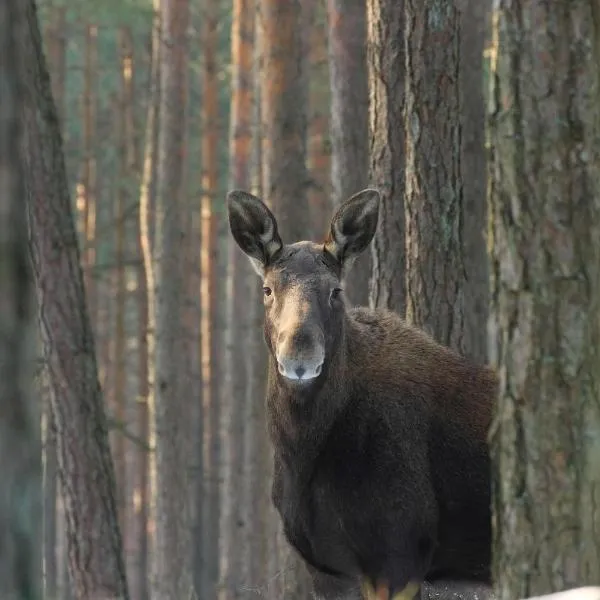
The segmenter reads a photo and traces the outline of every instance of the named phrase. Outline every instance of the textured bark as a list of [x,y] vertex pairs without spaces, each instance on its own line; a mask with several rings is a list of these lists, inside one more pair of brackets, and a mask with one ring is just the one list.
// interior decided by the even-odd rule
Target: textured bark
[[28,236],[26,214],[26,191],[21,152],[22,121],[20,109],[23,98],[23,86],[18,72],[17,37],[23,16],[15,0],[7,0],[0,6],[0,93],[2,100],[0,107],[0,287],[3,291],[0,306],[0,396],[2,403],[0,414],[0,476],[3,484],[0,499],[0,597],[10,600],[24,598],[35,600],[42,599],[41,563],[42,559],[42,478],[40,424],[37,397],[33,394],[32,381],[34,374],[35,345],[33,277],[28,253]]
[[406,225],[406,318],[432,335],[438,341],[463,353],[466,349],[466,332],[470,324],[466,319],[464,301],[466,279],[463,240],[463,195],[460,156],[461,145],[459,49],[460,45],[459,16],[454,0],[443,2],[406,0],[406,102],[405,125],[407,138],[406,149],[406,182],[405,203]]
[[187,423],[185,373],[178,355],[181,350],[182,322],[182,302],[184,294],[183,273],[181,257],[185,255],[185,237],[182,230],[184,203],[182,184],[182,156],[187,99],[185,91],[187,60],[187,34],[189,8],[187,0],[167,0],[162,2],[162,38],[160,62],[161,94],[158,151],[156,238],[156,248],[158,271],[155,283],[156,315],[156,410],[155,414],[157,483],[156,490],[156,524],[152,590],[153,598],[174,600],[189,596],[192,590],[191,555],[191,538],[187,512],[189,508],[188,478],[186,470],[189,432]]
[[[331,125],[333,202],[336,206],[367,186],[369,162],[369,104],[366,53],[366,8],[363,0],[329,0],[329,52],[331,95]],[[365,252],[353,264],[351,274],[344,283],[345,295],[353,305],[367,305],[369,298],[369,280],[371,272],[371,253]]]
[[[256,466],[255,437],[261,433],[256,431],[251,420],[252,406],[246,397],[246,341],[252,325],[248,309],[249,283],[251,265],[237,246],[232,236],[228,236],[228,258],[226,300],[227,304],[227,324],[225,343],[225,376],[221,404],[221,459],[223,482],[221,493],[220,578],[219,597],[225,599],[243,597],[243,590],[249,578],[249,566],[253,549],[252,528],[253,519],[252,496]],[[252,122],[254,98],[253,79],[253,52],[255,21],[255,0],[234,0],[231,36],[232,72],[232,93],[229,142],[230,163],[229,184],[230,189],[251,189]]]
[[500,600],[547,593],[598,582],[600,558],[600,513],[596,504],[600,487],[600,240],[600,72],[600,18],[597,1],[578,0],[567,5],[526,0],[518,3],[501,0],[496,5],[490,114],[492,155],[489,223],[492,279],[492,319],[490,353],[500,375],[499,403],[492,431],[493,477],[494,576]]
[[459,73],[461,142],[462,212],[462,233],[463,257],[466,279],[464,286],[464,309],[469,325],[464,334],[465,338],[464,348],[467,355],[481,364],[487,361],[487,326],[489,311],[489,264],[486,244],[487,194],[487,155],[485,145],[484,55],[484,50],[492,4],[491,0],[458,0],[460,27],[460,68]]
[[214,597],[219,575],[219,469],[219,420],[217,382],[216,326],[218,319],[217,290],[217,214],[215,208],[218,178],[219,123],[217,49],[218,35],[218,4],[216,0],[208,0],[204,5],[203,53],[202,159],[201,240],[201,355],[203,384],[202,393],[204,413],[204,474],[205,488],[204,495],[203,542],[204,585],[202,597]]
[[369,119],[370,183],[380,191],[382,200],[380,209],[378,229],[372,247],[372,271],[369,300],[371,306],[391,308],[403,316],[405,311],[405,267],[404,226],[405,158],[404,151],[405,137],[403,128],[405,93],[404,12],[404,0],[367,0],[367,59],[370,100]]
[[52,405],[58,437],[59,475],[65,500],[70,574],[76,596],[85,599],[128,598],[124,564],[116,510],[114,472],[109,450],[107,428],[97,370],[92,333],[85,301],[79,250],[70,205],[59,126],[42,49],[34,1],[20,3],[24,24],[19,30],[18,48],[22,55],[20,63],[25,84],[24,99],[26,179],[29,183],[29,217],[31,229],[31,248],[41,313],[42,330],[52,389]]

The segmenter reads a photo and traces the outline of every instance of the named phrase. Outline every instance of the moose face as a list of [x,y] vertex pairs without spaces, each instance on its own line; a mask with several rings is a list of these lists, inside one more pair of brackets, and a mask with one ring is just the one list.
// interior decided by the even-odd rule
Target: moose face
[[345,309],[341,285],[342,273],[369,244],[374,236],[378,220],[379,194],[374,190],[364,190],[351,198],[338,209],[331,222],[329,234],[325,242],[320,244],[305,241],[284,245],[279,235],[275,217],[263,202],[253,195],[240,191],[231,191],[228,196],[229,223],[232,234],[238,245],[250,259],[254,268],[263,280],[265,315],[265,338],[282,380],[293,385],[308,385],[317,381],[323,374],[328,360],[338,345],[343,331]]

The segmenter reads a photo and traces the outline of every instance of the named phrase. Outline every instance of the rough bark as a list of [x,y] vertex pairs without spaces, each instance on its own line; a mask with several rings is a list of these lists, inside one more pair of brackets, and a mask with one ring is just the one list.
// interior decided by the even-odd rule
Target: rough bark
[[461,144],[460,158],[463,196],[462,211],[462,230],[463,256],[466,279],[464,286],[464,310],[470,325],[465,332],[465,351],[469,357],[481,363],[487,362],[487,326],[489,311],[489,268],[486,241],[487,199],[487,157],[485,145],[484,55],[484,50],[491,11],[491,0],[458,0],[460,25],[460,42],[459,54],[461,66],[459,71]]
[[157,482],[156,489],[156,523],[152,591],[155,599],[176,599],[188,597],[193,587],[191,568],[191,537],[188,519],[189,502],[187,464],[189,436],[187,416],[185,374],[178,356],[181,349],[182,323],[182,302],[184,294],[183,273],[181,257],[185,255],[185,237],[182,230],[184,203],[182,184],[182,155],[186,106],[187,31],[189,15],[188,0],[163,0],[161,9],[163,26],[160,59],[160,119],[159,124],[156,223],[156,249],[158,270],[155,282],[156,318],[156,409],[155,413]]
[[204,430],[204,479],[205,483],[204,498],[203,535],[204,545],[203,556],[205,588],[202,595],[206,597],[214,597],[219,575],[219,480],[220,476],[219,451],[219,415],[217,381],[217,327],[218,317],[217,292],[217,225],[216,196],[218,184],[219,120],[217,50],[218,34],[218,4],[216,0],[208,0],[204,5],[203,54],[202,155],[201,242],[201,356],[203,387],[202,391]]
[[382,198],[378,229],[372,247],[372,276],[370,282],[369,302],[371,306],[390,308],[403,315],[405,311],[405,269],[404,224],[405,160],[404,149],[405,139],[403,123],[405,97],[404,0],[367,0],[367,57],[370,100],[369,109],[369,152],[370,156],[369,175],[371,184],[379,190]]
[[19,3],[24,26],[19,29],[18,46],[25,90],[23,109],[25,120],[24,140],[26,164],[25,178],[30,186],[28,207],[31,230],[31,249],[41,314],[42,330],[52,389],[52,408],[56,424],[58,443],[59,475],[65,500],[70,574],[77,597],[89,599],[128,598],[127,588],[115,499],[114,471],[109,450],[107,428],[98,376],[91,326],[85,302],[80,256],[70,204],[60,131],[41,43],[34,1]]
[[[369,162],[369,104],[366,53],[366,8],[363,0],[328,0],[330,84],[331,88],[331,134],[332,156],[331,160],[333,201],[336,206],[367,186]],[[345,295],[353,305],[367,305],[369,298],[369,280],[371,272],[371,253],[365,252],[353,264],[351,274],[344,283]]]
[[460,79],[459,51],[460,43],[459,16],[454,0],[440,3],[436,0],[417,1],[406,0],[406,105],[405,109],[406,149],[406,190],[405,194],[406,234],[406,319],[429,333],[440,342],[463,353],[467,350],[465,333],[472,324],[466,320],[464,301],[466,279],[463,240],[463,196],[461,166]]
[[499,399],[491,436],[493,459],[493,532],[494,575],[499,600],[547,593],[598,582],[600,558],[600,513],[596,505],[600,486],[600,292],[600,72],[600,13],[594,0],[545,3],[529,0],[517,3],[502,0],[496,4],[490,107],[491,170],[489,221],[492,281],[491,358],[500,375]]
[[22,15],[15,0],[8,0],[0,6],[0,92],[2,99],[0,106],[0,287],[3,291],[0,306],[0,396],[2,403],[0,414],[0,476],[3,484],[0,499],[0,597],[10,600],[24,598],[37,600],[42,598],[41,564],[42,558],[42,478],[40,424],[37,398],[33,393],[35,346],[35,314],[32,272],[28,252],[28,236],[26,214],[26,193],[22,157],[19,151],[23,126],[20,109],[23,98],[23,86],[17,67],[17,35],[22,24]]

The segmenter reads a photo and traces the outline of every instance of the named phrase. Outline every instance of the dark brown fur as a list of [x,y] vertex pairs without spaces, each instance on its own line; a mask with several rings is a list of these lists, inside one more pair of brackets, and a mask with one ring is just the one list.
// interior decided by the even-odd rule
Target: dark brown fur
[[[307,562],[318,586],[329,578],[359,582],[363,577],[388,583],[392,590],[400,591],[411,581],[450,579],[488,582],[490,578],[490,470],[486,437],[490,422],[496,380],[492,370],[472,364],[389,311],[345,307],[343,301],[331,300],[330,289],[339,284],[341,267],[326,246],[304,242],[283,247],[275,231],[271,254],[265,251],[263,276],[270,295],[266,300],[265,337],[270,350],[267,402],[268,426],[274,452],[273,501],[282,519],[287,538]],[[324,332],[325,357],[322,374],[310,384],[294,385],[278,372],[275,345],[287,323],[282,323],[286,294],[293,290],[295,304],[311,308],[303,324],[297,325],[298,347],[312,343],[309,336],[298,335],[308,326]],[[255,249],[243,235],[268,230],[257,225],[264,216],[260,211],[232,224],[232,231],[250,256]],[[356,215],[349,215],[337,231],[338,245],[357,231]],[[366,212],[361,205],[355,210],[364,221]]]

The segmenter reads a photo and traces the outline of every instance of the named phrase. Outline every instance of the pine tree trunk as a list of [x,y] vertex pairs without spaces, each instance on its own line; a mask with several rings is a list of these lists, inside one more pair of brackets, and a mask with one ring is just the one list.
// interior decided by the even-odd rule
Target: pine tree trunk
[[25,176],[21,155],[22,117],[22,82],[18,72],[17,37],[24,25],[16,0],[6,0],[0,7],[0,78],[2,82],[0,110],[0,287],[2,294],[0,305],[0,396],[2,403],[0,414],[0,475],[2,483],[0,498],[0,598],[25,598],[37,600],[42,599],[42,479],[40,422],[37,398],[33,395],[32,383],[35,360],[35,316],[33,282],[28,247]]
[[499,600],[547,593],[598,582],[600,515],[597,504],[600,476],[600,165],[600,38],[598,4],[592,0],[545,3],[528,0],[518,3],[502,0],[496,3],[490,107],[491,171],[489,220],[492,281],[491,358],[500,375],[499,399],[491,437],[493,460],[493,532],[494,577]]
[[370,160],[369,177],[371,184],[379,190],[382,198],[378,229],[372,246],[372,273],[370,284],[369,302],[372,306],[390,308],[403,316],[405,312],[405,242],[404,231],[405,155],[404,151],[405,137],[403,124],[405,99],[404,8],[405,0],[367,0],[367,57],[370,100],[369,119],[369,148]]
[[[364,0],[328,0],[330,81],[331,89],[331,107],[332,183],[334,204],[338,205],[359,191],[367,187],[369,159],[369,106],[366,52],[366,9]],[[353,264],[351,274],[344,283],[345,294],[352,305],[367,305],[369,297],[369,282],[372,258],[370,252],[364,252]]]
[[218,179],[219,122],[217,54],[218,30],[218,5],[216,0],[208,0],[204,5],[204,29],[202,42],[204,51],[203,76],[202,149],[201,246],[201,354],[203,386],[202,392],[204,432],[204,460],[205,500],[203,524],[203,535],[204,545],[203,556],[205,571],[203,597],[214,597],[219,575],[219,498],[220,461],[219,456],[219,415],[217,383],[216,327],[218,314],[217,297],[217,217],[215,207]]
[[182,350],[182,302],[184,295],[183,273],[181,257],[185,255],[185,241],[182,230],[184,199],[182,187],[182,152],[186,107],[187,34],[189,15],[188,0],[162,0],[161,85],[157,186],[156,249],[158,272],[155,284],[156,314],[156,410],[155,414],[157,483],[156,490],[156,530],[152,590],[155,600],[187,598],[193,587],[191,567],[191,533],[189,525],[189,496],[187,470],[187,456],[189,448],[189,430],[187,418],[187,394],[185,373],[178,355]]
[[407,57],[405,126],[407,134],[405,211],[406,215],[406,278],[407,320],[425,330],[441,343],[465,353],[467,327],[481,324],[467,322],[464,301],[466,278],[462,235],[463,195],[460,155],[461,141],[460,107],[459,16],[454,0],[449,0],[441,4],[435,0],[405,0],[407,24],[406,53]]
[[67,185],[61,137],[38,27],[35,3],[29,0],[19,6],[26,25],[19,29],[18,49],[21,54],[21,66],[25,88],[24,99],[26,179],[31,187],[29,194],[29,216],[31,228],[32,255],[42,319],[42,329],[52,388],[52,407],[55,418],[58,442],[59,475],[65,499],[70,573],[77,597],[93,599],[102,598],[128,599],[128,594],[116,508],[114,471],[109,449],[107,427],[98,377],[92,332],[85,302],[82,272],[79,265],[80,258]]

